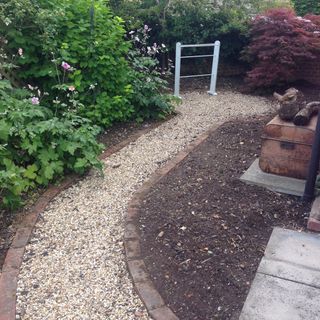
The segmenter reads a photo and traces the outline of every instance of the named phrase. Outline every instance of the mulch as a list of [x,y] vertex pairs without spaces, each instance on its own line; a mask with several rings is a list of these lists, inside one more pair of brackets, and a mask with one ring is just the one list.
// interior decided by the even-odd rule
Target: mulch
[[153,187],[145,198],[140,209],[139,227],[141,232],[142,255],[156,287],[168,306],[183,320],[238,319],[242,307],[273,228],[277,226],[297,230],[304,230],[306,225],[306,217],[310,210],[310,205],[303,204],[299,198],[272,192],[259,187],[246,185],[238,179],[260,153],[260,137],[263,127],[270,119],[266,117],[254,117],[249,121],[239,120],[226,123],[215,132],[172,171]]

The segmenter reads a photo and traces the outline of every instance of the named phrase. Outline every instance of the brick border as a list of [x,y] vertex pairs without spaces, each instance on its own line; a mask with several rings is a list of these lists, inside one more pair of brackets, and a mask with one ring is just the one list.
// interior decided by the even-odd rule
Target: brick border
[[[33,230],[41,212],[43,212],[50,202],[61,192],[80,180],[81,176],[75,174],[71,174],[64,179],[58,186],[52,185],[42,194],[36,202],[29,210],[17,228],[14,238],[7,252],[0,277],[0,320],[16,320],[16,295],[19,271],[22,264],[25,248],[31,238]],[[106,149],[100,156],[100,160],[104,160],[136,140],[145,134],[160,126],[165,121],[162,121],[147,128],[139,130],[128,138],[117,144]]]
[[127,267],[133,282],[135,289],[146,308],[150,316],[155,320],[180,320],[166,304],[154,285],[149,274],[144,261],[144,257],[141,252],[139,227],[138,226],[139,208],[141,203],[152,187],[157,183],[180,163],[194,150],[208,138],[221,125],[216,125],[200,136],[166,164],[155,172],[147,182],[146,181],[135,194],[129,203],[125,220],[124,246],[125,250]]
[[320,232],[320,196],[316,197],[312,205],[311,211],[310,215],[308,219],[307,228],[312,231],[319,232]]

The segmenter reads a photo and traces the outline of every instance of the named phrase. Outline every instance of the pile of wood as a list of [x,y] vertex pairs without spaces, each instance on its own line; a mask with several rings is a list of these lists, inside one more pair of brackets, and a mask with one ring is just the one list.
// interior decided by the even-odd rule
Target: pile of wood
[[298,90],[294,88],[289,88],[283,96],[275,92],[274,96],[279,103],[278,108],[278,113],[280,118],[285,121],[293,121],[293,124],[303,126],[308,124],[312,116],[320,111],[320,101],[314,101],[307,103],[303,94]]

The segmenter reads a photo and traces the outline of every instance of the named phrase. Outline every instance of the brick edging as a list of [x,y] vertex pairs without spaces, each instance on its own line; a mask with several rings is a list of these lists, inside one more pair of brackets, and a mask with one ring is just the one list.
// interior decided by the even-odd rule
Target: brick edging
[[312,205],[311,211],[310,215],[308,219],[307,228],[312,231],[319,232],[320,232],[320,196],[316,197]]
[[[36,202],[29,210],[17,228],[14,238],[7,252],[0,277],[0,320],[16,320],[16,294],[18,281],[18,277],[22,263],[26,245],[27,245],[32,235],[33,230],[41,212],[45,210],[48,204],[60,193],[81,179],[81,176],[76,174],[71,174],[62,181],[58,186],[52,185],[42,194]],[[155,125],[151,126],[148,128],[140,130],[128,138],[117,144],[106,149],[99,158],[101,160],[105,159],[135,141],[143,135],[149,132],[162,124],[163,120]]]
[[141,203],[152,187],[180,163],[195,149],[209,137],[220,125],[215,125],[190,144],[176,156],[155,172],[148,181],[144,183],[134,195],[128,205],[127,213],[125,219],[125,223],[124,244],[127,266],[135,288],[140,298],[144,304],[150,316],[155,320],[180,320],[166,304],[154,285],[144,262],[144,257],[141,252],[139,226],[138,228],[139,208]]

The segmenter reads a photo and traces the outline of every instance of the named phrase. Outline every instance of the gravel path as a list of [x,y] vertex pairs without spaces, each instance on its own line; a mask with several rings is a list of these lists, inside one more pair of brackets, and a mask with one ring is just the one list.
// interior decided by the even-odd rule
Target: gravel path
[[177,108],[182,114],[172,119],[140,138],[106,160],[105,176],[93,171],[82,181],[60,194],[43,214],[36,226],[33,238],[27,248],[19,279],[17,308],[18,318],[34,320],[55,319],[102,319],[114,320],[149,319],[142,304],[134,291],[125,266],[122,238],[123,234],[123,217],[126,211],[127,204],[135,190],[156,170],[214,123],[221,123],[231,118],[269,112],[272,104],[263,98],[248,96],[230,91],[221,91],[217,97],[211,97],[206,94],[188,93],[183,95],[184,103]]

